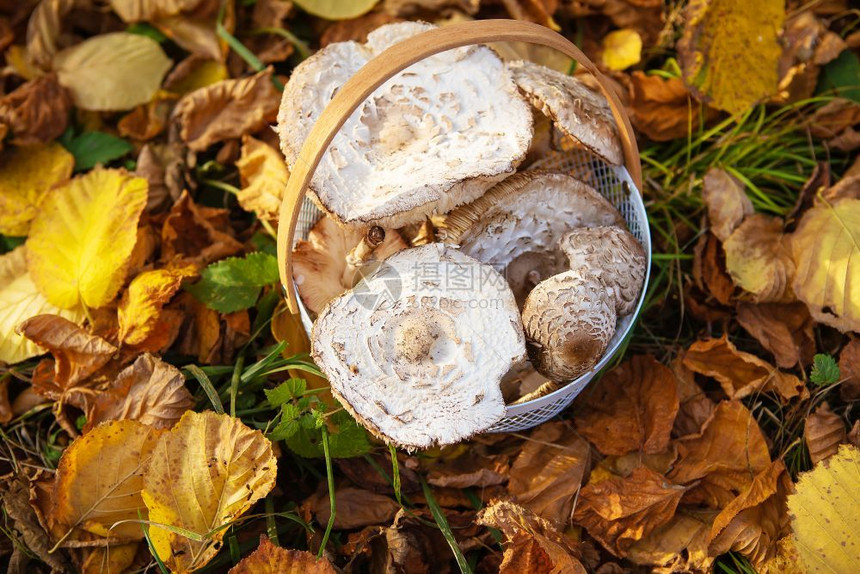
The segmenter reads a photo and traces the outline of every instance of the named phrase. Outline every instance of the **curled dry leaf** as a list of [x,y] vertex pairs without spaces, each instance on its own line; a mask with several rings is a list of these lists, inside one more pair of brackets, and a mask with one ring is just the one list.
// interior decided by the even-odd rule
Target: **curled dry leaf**
[[718,512],[706,510],[695,510],[680,508],[671,521],[656,529],[633,545],[628,551],[627,559],[639,565],[651,565],[660,567],[659,572],[708,572],[714,559],[708,553],[708,539],[712,522]]
[[69,89],[76,106],[84,110],[99,111],[109,111],[126,110],[147,102],[154,96],[172,63],[163,52],[159,44],[147,36],[123,32],[115,32],[95,36],[57,54],[53,60],[53,66],[58,75],[60,84]]
[[133,279],[118,306],[119,341],[129,345],[137,345],[143,342],[151,335],[157,324],[163,307],[173,296],[181,286],[183,281],[197,275],[197,267],[192,264],[179,264],[144,272]]
[[[365,526],[390,523],[400,509],[400,505],[389,497],[356,487],[343,487],[335,490],[335,502],[336,510],[334,524],[334,528],[339,530],[360,528]],[[326,526],[331,515],[330,501],[327,489],[323,489],[312,496],[308,502],[317,522]]]
[[785,303],[765,303],[759,304],[740,302],[737,306],[737,322],[767,350],[773,354],[778,367],[788,369],[798,364],[802,366],[811,364],[815,350],[815,343],[813,329],[814,323],[805,305],[799,302]]
[[699,124],[701,117],[706,123],[718,115],[715,111],[704,107],[692,96],[682,80],[678,78],[664,78],[660,76],[649,76],[638,70],[629,75],[629,101],[627,105],[631,120],[635,128],[652,140],[661,142],[687,136],[691,129],[695,131]]
[[35,65],[44,70],[50,69],[53,57],[59,49],[58,43],[63,21],[74,6],[77,0],[43,0],[38,3],[32,13],[28,22],[26,40],[26,51],[29,58]]
[[176,368],[147,353],[138,357],[134,363],[123,370],[105,391],[98,393],[87,416],[87,424],[84,428],[85,432],[105,421],[132,419],[158,429],[167,429],[173,426],[183,414],[194,406],[195,402],[190,392],[186,389],[184,375]]
[[587,391],[575,418],[577,430],[606,455],[623,455],[636,450],[652,454],[664,451],[669,443],[671,430],[679,407],[675,378],[671,370],[657,362],[652,356],[635,356],[603,377],[593,388]]
[[236,166],[239,171],[242,188],[236,197],[243,209],[255,213],[259,219],[278,220],[281,201],[289,175],[284,156],[279,150],[246,134],[242,136],[242,149],[240,159],[236,161]]
[[755,476],[749,487],[727,505],[715,519],[709,537],[709,552],[713,557],[733,550],[747,557],[758,568],[776,555],[778,541],[788,532],[789,521],[786,509],[786,497],[792,490],[792,483],[781,460],[777,460]]
[[847,198],[834,200],[812,208],[804,214],[791,240],[791,251],[798,270],[794,277],[793,287],[798,299],[806,303],[814,319],[843,331],[860,331],[860,255],[860,199]]
[[692,502],[701,501],[712,507],[722,508],[749,486],[754,476],[766,468],[771,461],[767,445],[758,424],[746,407],[740,401],[724,401],[719,403],[712,418],[699,436],[683,438],[678,441],[679,459],[668,477],[675,483],[691,485],[698,480],[699,485],[693,485],[686,499]]
[[570,517],[574,501],[590,459],[590,448],[587,442],[563,422],[551,422],[542,425],[533,430],[511,466],[507,490],[516,502],[555,525],[565,524]]
[[745,219],[724,242],[727,270],[735,284],[750,294],[750,299],[755,302],[772,302],[790,300],[792,296],[791,286],[795,271],[795,264],[792,258],[789,243],[784,233],[784,223],[782,219],[761,214],[753,214]]
[[693,275],[697,285],[704,293],[710,293],[716,301],[724,305],[731,305],[733,301],[735,286],[725,268],[725,260],[719,240],[711,233],[705,233],[699,240],[694,249]]
[[162,244],[161,255],[163,260],[171,261],[178,258],[193,261],[201,266],[237,253],[242,250],[242,244],[232,237],[227,221],[228,210],[197,205],[185,190],[171,208],[162,228]]
[[111,7],[122,20],[127,23],[133,23],[143,21],[151,21],[160,18],[173,15],[196,8],[204,0],[110,0]]
[[252,133],[265,127],[276,120],[280,101],[280,97],[272,82],[273,70],[270,68],[248,78],[225,80],[194,91],[183,97],[178,103],[173,113],[173,118],[179,123],[181,137],[192,151],[203,151],[213,144],[224,140],[238,138],[247,133]]
[[0,362],[13,364],[43,353],[45,349],[17,332],[16,329],[21,322],[34,316],[46,314],[60,316],[74,323],[82,322],[84,315],[83,310],[78,306],[68,310],[59,308],[53,305],[38,291],[27,270],[26,247],[21,246],[10,252],[0,256]]
[[614,555],[624,558],[632,545],[659,527],[669,522],[675,514],[678,503],[687,489],[677,485],[646,467],[635,468],[629,477],[612,477],[584,487],[580,493],[573,520],[588,530],[589,534],[597,540]]
[[860,339],[854,339],[845,346],[840,353],[839,358],[839,363],[840,375],[844,380],[840,387],[840,395],[846,400],[852,400],[860,397]]
[[275,545],[266,537],[261,534],[259,547],[232,568],[228,574],[336,574],[337,572],[327,559],[317,557],[307,551],[287,549]]
[[783,372],[752,354],[740,351],[725,336],[718,339],[695,341],[686,352],[684,358],[684,365],[694,372],[717,379],[729,399],[740,399],[759,391],[768,392],[774,391],[785,401],[806,393],[805,387],[802,381],[792,374]]
[[510,470],[509,456],[504,454],[494,455],[487,455],[481,446],[477,445],[468,455],[462,454],[451,459],[440,457],[427,464],[429,471],[427,477],[428,483],[435,486],[451,488],[465,488],[476,487],[483,488],[504,484],[508,479],[508,474]]
[[847,436],[845,424],[842,418],[831,411],[828,403],[824,402],[815,411],[808,415],[805,421],[804,438],[812,463],[815,464],[837,453],[840,444],[847,442]]
[[99,536],[127,540],[143,539],[143,531],[138,521],[147,517],[141,494],[143,476],[162,431],[155,429],[136,421],[126,420],[110,422],[99,426],[73,442],[64,452],[57,470],[50,518],[62,527],[64,534],[57,544],[69,536],[78,528]]
[[711,232],[721,241],[725,242],[746,217],[754,212],[754,207],[744,191],[744,186],[739,180],[724,170],[717,168],[710,168],[703,178],[703,199],[707,208]]
[[197,413],[187,411],[172,430],[167,432],[156,447],[145,475],[142,495],[152,522],[189,530],[203,537],[201,541],[189,539],[179,533],[151,524],[149,532],[153,549],[173,572],[189,572],[205,565],[219,550],[226,531],[224,527],[247,511],[258,500],[266,496],[273,487],[276,474],[276,463],[270,443],[260,432],[246,427],[240,420],[211,412]]
[[55,74],[50,74],[32,80],[0,99],[0,125],[5,124],[12,133],[11,142],[16,145],[27,146],[49,142],[60,136],[66,129],[72,104],[69,94],[59,83]]
[[147,180],[132,176],[123,170],[96,169],[74,179],[45,197],[31,226],[30,235],[27,241],[29,270],[33,281],[46,298],[60,308],[69,309],[81,304],[94,308],[104,306],[114,298],[125,280],[127,265],[136,241],[138,220],[147,200]]
[[505,536],[508,542],[500,569],[500,574],[513,574],[523,572],[561,572],[575,574],[585,574],[586,570],[580,561],[581,554],[578,548],[549,522],[536,515],[525,508],[506,501],[498,501],[478,513],[477,523],[499,529]]

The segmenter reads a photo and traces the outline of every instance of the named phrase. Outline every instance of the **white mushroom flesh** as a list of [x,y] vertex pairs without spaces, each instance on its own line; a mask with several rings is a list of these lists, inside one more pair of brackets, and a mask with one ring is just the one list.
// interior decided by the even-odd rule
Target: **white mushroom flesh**
[[502,277],[492,268],[468,257],[452,246],[435,243],[402,251],[388,258],[376,271],[352,290],[333,300],[318,317],[312,332],[312,355],[330,381],[332,392],[355,417],[380,438],[406,448],[426,448],[435,444],[452,444],[487,429],[504,416],[505,408],[499,381],[512,365],[525,358],[525,346],[521,320],[512,293]]

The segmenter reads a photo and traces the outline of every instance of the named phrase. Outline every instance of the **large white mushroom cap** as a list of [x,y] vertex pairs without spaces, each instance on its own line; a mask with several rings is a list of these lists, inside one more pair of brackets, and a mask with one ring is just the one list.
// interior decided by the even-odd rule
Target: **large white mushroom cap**
[[332,392],[353,415],[378,437],[406,448],[422,448],[455,443],[489,428],[504,416],[505,410],[499,379],[526,355],[521,319],[511,290],[497,271],[469,257],[450,245],[436,243],[400,251],[383,262],[378,269],[350,291],[333,300],[318,317],[312,332],[312,356],[330,381]]
[[[441,53],[414,64],[378,88],[345,123],[316,170],[311,185],[311,198],[341,224],[373,224],[395,228],[418,221],[435,211],[444,212],[476,198],[496,182],[513,172],[525,155],[532,136],[532,116],[528,105],[521,97],[508,69],[494,52],[485,46],[470,46]],[[426,23],[406,22],[383,26],[370,33],[366,43],[344,42],[331,44],[297,66],[285,89],[278,118],[281,146],[291,168],[299,160],[298,154],[313,125],[336,91],[370,59],[395,43],[434,27]]]

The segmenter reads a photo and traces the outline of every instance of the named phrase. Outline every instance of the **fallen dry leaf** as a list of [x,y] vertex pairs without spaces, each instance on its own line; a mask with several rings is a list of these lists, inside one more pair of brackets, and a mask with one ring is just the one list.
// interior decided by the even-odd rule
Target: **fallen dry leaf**
[[53,66],[57,73],[60,84],[69,90],[77,107],[85,110],[98,111],[110,111],[127,110],[150,101],[158,89],[167,71],[172,65],[158,43],[147,36],[123,32],[115,32],[92,37],[55,55],[53,59]]
[[80,323],[84,318],[83,310],[79,306],[72,309],[64,310],[53,305],[38,291],[27,270],[26,247],[20,246],[14,250],[0,256],[0,362],[13,364],[44,353],[45,349],[17,332],[16,329],[21,322],[38,315],[58,315],[74,323]]
[[775,391],[784,401],[799,396],[806,391],[802,381],[792,374],[783,372],[752,354],[740,351],[725,336],[718,339],[703,340],[694,342],[684,355],[684,365],[694,372],[711,377],[718,381],[729,399],[740,399],[760,391],[766,392]]
[[226,218],[229,211],[226,210],[197,205],[186,191],[173,205],[162,229],[162,243],[161,256],[163,260],[172,261],[179,258],[195,262],[201,266],[237,253],[242,250],[242,244],[230,235]]
[[672,428],[679,406],[673,372],[650,356],[636,356],[606,374],[595,386],[584,393],[584,401],[579,401],[575,422],[578,431],[596,446],[605,455],[623,455],[633,451],[640,451],[652,454],[664,451],[668,445]]
[[717,168],[709,168],[703,179],[703,199],[707,208],[710,230],[720,241],[725,242],[746,217],[754,212],[753,205],[744,191],[744,185],[736,178],[724,170]]
[[447,488],[467,488],[474,487],[483,488],[502,484],[507,481],[510,468],[509,456],[504,454],[494,455],[487,455],[479,445],[473,451],[450,458],[440,457],[425,464],[428,470],[427,479],[428,483],[437,486]]
[[765,303],[759,304],[740,302],[737,306],[737,322],[767,350],[773,354],[778,367],[787,369],[799,364],[803,366],[811,364],[815,351],[815,343],[813,329],[814,323],[805,305],[799,302],[785,303]]
[[336,574],[337,572],[328,560],[324,558],[318,558],[309,552],[300,550],[287,549],[275,545],[265,536],[261,535],[259,547],[230,570],[228,574]]
[[630,29],[614,30],[602,38],[602,62],[604,66],[610,70],[618,71],[626,69],[640,62],[643,43],[642,38],[636,30]]
[[683,81],[678,78],[665,78],[656,75],[650,76],[641,71],[636,70],[629,75],[629,101],[627,105],[631,120],[636,130],[654,141],[661,142],[683,137],[699,128],[700,116],[706,123],[716,116],[716,112],[703,106],[693,98]]
[[281,202],[289,174],[284,156],[279,150],[262,141],[243,134],[241,157],[236,162],[236,166],[239,171],[242,188],[236,197],[242,208],[257,215],[259,219],[278,220]]
[[651,565],[659,567],[661,572],[707,572],[714,560],[708,553],[708,540],[713,520],[718,513],[715,511],[680,508],[670,522],[654,530],[647,536],[638,541],[628,550],[627,559],[639,565]]
[[105,547],[98,547],[92,548],[88,547],[72,550],[76,555],[79,571],[83,574],[100,574],[104,572],[125,572],[130,570],[134,564],[138,551],[141,546],[139,542],[122,544],[111,544]]
[[724,243],[727,270],[735,284],[750,294],[750,299],[754,302],[778,302],[792,299],[791,286],[795,271],[795,265],[787,237],[784,233],[784,223],[782,219],[761,214],[754,214],[747,217],[732,233]]
[[35,65],[44,70],[50,69],[53,57],[59,49],[58,42],[64,20],[75,4],[77,0],[43,0],[37,4],[30,17],[27,28],[26,49],[28,57]]
[[158,440],[162,432],[136,421],[126,420],[110,422],[99,426],[77,439],[64,451],[57,470],[51,518],[64,528],[65,533],[57,543],[69,536],[78,528],[99,536],[129,540],[143,539],[143,532],[139,520],[146,519],[146,509],[141,498],[143,476]]
[[177,96],[160,90],[149,102],[139,105],[126,115],[121,118],[117,124],[117,130],[121,137],[139,141],[149,141],[163,132],[167,125],[173,101]]
[[578,548],[550,523],[522,507],[508,501],[498,501],[485,508],[478,514],[477,523],[499,529],[506,536],[508,543],[505,549],[503,561],[500,567],[500,574],[510,574],[530,572],[541,572],[585,574],[586,570],[579,559],[581,555]]
[[49,190],[69,180],[74,167],[74,157],[56,142],[43,145],[30,146],[25,148],[12,148],[0,157],[0,187],[3,191],[0,195],[0,233],[10,236],[24,236],[28,234],[31,222],[38,212],[40,203]]
[[[221,40],[216,31],[216,22],[218,18],[218,3],[210,1],[202,3],[200,9],[185,14],[163,17],[152,23],[161,32],[182,48],[196,57],[222,61],[225,56],[226,43]],[[227,31],[231,32],[231,24],[233,8],[233,3],[224,4],[226,11],[225,17],[222,23]]]
[[594,484],[588,484],[581,490],[574,516],[574,522],[582,526],[611,553],[622,558],[635,543],[671,520],[686,489],[673,483],[666,478],[643,466],[635,469],[629,477],[611,477]]
[[694,0],[686,7],[684,32],[676,47],[685,82],[698,97],[716,108],[735,114],[740,114],[756,103],[774,94],[777,90],[779,79],[777,65],[782,52],[779,37],[785,15],[783,0],[763,0],[754,4],[743,0]]
[[204,0],[110,0],[111,7],[122,20],[127,23],[133,23],[143,21],[151,21],[159,18],[173,15],[196,8]]
[[722,508],[750,485],[755,475],[765,469],[771,461],[766,441],[757,423],[747,408],[740,401],[724,401],[718,404],[713,416],[700,435],[678,440],[679,459],[668,476],[674,483],[690,485],[699,480],[699,485],[693,485],[684,501],[703,502],[712,508]]
[[142,344],[151,334],[157,325],[163,307],[174,295],[185,280],[197,276],[197,267],[192,264],[178,264],[163,268],[143,272],[132,280],[122,298],[117,309],[119,329],[118,337],[121,342],[130,345]]
[[164,82],[163,88],[172,93],[183,95],[225,80],[229,78],[229,73],[222,61],[207,59],[192,55],[184,59],[171,70]]
[[860,282],[855,278],[860,277],[860,199],[847,198],[813,207],[803,215],[796,231],[791,238],[791,250],[797,269],[792,286],[798,299],[806,303],[814,319],[843,331],[860,331]]
[[72,104],[71,98],[68,93],[59,83],[55,74],[49,74],[29,81],[0,99],[0,125],[6,125],[12,134],[11,143],[21,146],[28,146],[47,143],[59,137],[66,129]]
[[270,442],[258,431],[249,429],[240,420],[211,412],[197,413],[188,411],[173,429],[165,433],[155,449],[144,477],[143,499],[149,511],[150,520],[154,523],[183,528],[204,537],[202,541],[191,540],[180,534],[152,524],[149,531],[153,549],[173,572],[189,572],[205,565],[219,550],[226,531],[224,527],[243,514],[258,500],[266,496],[273,487],[276,474],[276,463]]
[[570,518],[575,497],[578,492],[590,460],[590,448],[588,443],[563,422],[550,422],[539,426],[530,433],[510,469],[507,490],[516,502],[555,525],[565,525]]
[[845,380],[840,386],[840,394],[844,400],[852,400],[860,397],[860,339],[854,339],[845,346],[840,353],[838,366],[840,370],[840,376]]
[[[335,504],[336,510],[334,524],[334,529],[349,530],[371,525],[384,524],[390,523],[400,509],[400,505],[389,497],[359,488],[347,486],[335,489]],[[329,494],[326,488],[311,497],[308,502],[317,522],[322,525],[327,524],[331,514]]]
[[102,307],[113,299],[125,280],[126,268],[136,240],[138,220],[147,200],[147,180],[131,176],[123,170],[96,169],[70,181],[45,197],[33,222],[27,242],[29,271],[33,281],[49,301],[61,308],[68,309],[82,304],[92,308]]
[[792,490],[792,484],[782,461],[778,460],[759,473],[745,491],[727,505],[714,520],[709,537],[709,554],[714,556],[733,551],[747,557],[755,567],[759,567],[776,555],[778,541],[788,532],[789,522],[786,506],[786,497]]
[[181,137],[192,151],[203,151],[213,144],[224,140],[238,138],[247,133],[252,133],[267,126],[275,121],[280,102],[280,96],[272,83],[273,70],[269,68],[251,77],[233,80],[225,80],[197,90],[186,95],[179,101],[173,112],[173,117],[179,124]]
[[845,424],[842,418],[831,411],[828,403],[824,402],[813,412],[806,417],[804,431],[804,438],[812,463],[815,464],[837,453],[840,444],[847,442],[847,436]]
[[143,354],[136,359],[134,363],[123,370],[105,391],[98,394],[87,414],[87,424],[84,428],[84,433],[105,421],[132,419],[157,429],[169,429],[180,419],[183,414],[194,406],[195,402],[190,392],[186,389],[184,376],[177,368],[149,354]]
[[694,250],[693,275],[697,285],[703,292],[708,293],[722,305],[731,305],[733,301],[735,286],[725,268],[725,257],[719,241],[712,233],[705,233],[698,241]]

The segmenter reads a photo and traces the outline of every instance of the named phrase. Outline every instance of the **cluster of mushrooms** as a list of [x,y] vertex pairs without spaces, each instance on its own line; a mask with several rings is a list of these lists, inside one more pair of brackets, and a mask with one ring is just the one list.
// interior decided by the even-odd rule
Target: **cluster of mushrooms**
[[[516,171],[540,152],[534,124],[551,121],[556,131],[612,165],[623,160],[617,129],[605,100],[577,79],[526,61],[505,62],[487,46],[469,46],[442,53],[417,63],[384,84],[356,110],[336,136],[314,175],[308,194],[325,215],[295,248],[293,274],[301,299],[314,318],[311,354],[330,381],[333,394],[360,422],[381,439],[411,449],[454,443],[487,429],[504,417],[506,398],[523,398],[526,380],[538,380],[529,396],[551,390],[595,368],[614,334],[617,318],[635,311],[647,268],[643,250],[616,209],[593,188],[569,175],[538,170]],[[379,27],[364,42],[332,43],[296,68],[283,94],[278,127],[282,149],[291,168],[312,126],[336,91],[369,60],[393,44],[433,27],[426,23],[406,22]]]

